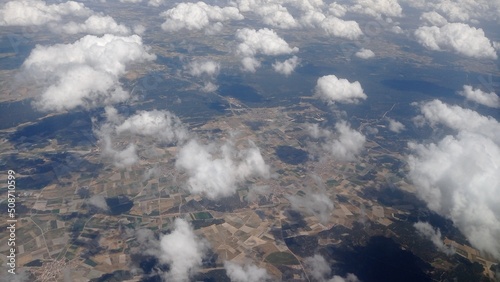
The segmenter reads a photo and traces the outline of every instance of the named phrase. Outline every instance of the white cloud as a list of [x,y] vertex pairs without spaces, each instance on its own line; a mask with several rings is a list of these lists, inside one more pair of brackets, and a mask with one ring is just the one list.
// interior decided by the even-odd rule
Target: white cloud
[[422,114],[418,119],[423,119],[424,122],[428,122],[433,127],[439,124],[441,124],[458,131],[466,131],[483,135],[491,139],[500,144],[500,123],[493,118],[484,116],[474,111],[456,106],[451,106],[444,103],[439,100],[432,100],[434,101],[427,102],[420,105],[420,110]]
[[447,24],[449,22],[443,16],[438,13],[434,11],[430,12],[426,12],[421,15],[420,20],[421,20],[430,25],[437,26],[443,26]]
[[317,139],[321,139],[318,155],[322,156],[325,152],[337,159],[343,161],[352,161],[356,159],[356,156],[360,154],[364,148],[364,145],[366,141],[366,137],[359,132],[353,129],[344,121],[341,121],[335,124],[336,134],[326,129],[321,129],[316,125],[311,126],[308,128],[311,136]]
[[166,31],[178,31],[182,29],[193,30],[199,30],[208,28],[214,24],[232,20],[242,20],[244,17],[240,13],[238,9],[234,7],[226,7],[222,8],[218,6],[212,6],[200,1],[196,3],[178,3],[175,7],[159,14],[167,20],[160,27]]
[[105,196],[99,195],[95,195],[93,196],[87,200],[87,203],[96,207],[104,211],[109,211],[109,206],[108,206],[104,197]]
[[83,23],[77,23],[72,21],[68,23],[62,25],[54,23],[50,25],[50,28],[55,31],[59,31],[64,33],[71,34],[83,33],[97,35],[109,34],[122,35],[126,35],[130,34],[130,30],[125,26],[121,24],[117,24],[113,18],[109,16],[92,15]]
[[356,4],[348,8],[351,11],[368,15],[378,18],[381,18],[382,16],[391,17],[402,17],[402,9],[397,0],[356,0]]
[[304,263],[305,267],[308,269],[315,281],[322,282],[359,282],[359,280],[353,273],[348,273],[346,277],[343,277],[336,275],[329,279],[326,277],[330,276],[331,270],[329,265],[322,255],[317,254],[312,257],[305,258]]
[[485,36],[484,31],[480,28],[475,28],[463,23],[449,23],[440,27],[436,26],[426,26],[420,27],[415,31],[415,35],[419,43],[427,49],[438,51],[447,50],[452,51],[465,56],[476,58],[480,58],[497,59],[497,55],[489,39]]
[[237,30],[236,37],[241,43],[238,46],[237,52],[247,57],[252,57],[258,54],[269,55],[281,55],[294,53],[300,50],[296,47],[290,47],[286,41],[277,35],[277,33],[273,30],[265,28],[257,30],[253,29],[244,28]]
[[288,11],[286,7],[284,7],[280,4],[274,3],[268,3],[266,4],[262,3],[262,5],[257,5],[253,11],[261,16],[263,20],[264,24],[279,28],[286,29],[298,27],[298,23],[294,18]]
[[401,131],[405,130],[405,126],[402,123],[391,118],[387,118],[387,119],[389,123],[389,130],[396,133],[400,133]]
[[188,64],[186,68],[188,72],[190,75],[198,77],[204,75],[212,76],[216,76],[219,74],[220,68],[220,64],[214,61],[210,60],[201,61],[199,60],[195,60]]
[[88,35],[71,44],[58,44],[51,46],[45,46],[37,45],[23,64],[23,74],[28,77],[32,77],[38,81],[49,81],[50,85],[38,85],[45,87],[35,104],[38,109],[44,111],[61,111],[70,110],[81,106],[87,108],[126,101],[129,97],[129,93],[122,89],[118,78],[125,74],[127,64],[155,59],[155,55],[149,54],[140,37],[136,35],[125,37],[107,35],[100,37]]
[[289,76],[295,69],[300,63],[300,59],[296,56],[292,56],[294,57],[288,59],[283,62],[275,62],[273,65],[273,69],[277,72],[286,76]]
[[246,264],[242,266],[238,264],[228,261],[224,261],[224,267],[229,278],[234,282],[259,282],[270,281],[271,278],[265,269],[256,266],[252,264]]
[[164,0],[149,0],[148,3],[149,6],[158,7],[164,4]]
[[462,131],[456,136],[447,136],[437,143],[425,145],[409,143],[409,147],[414,153],[407,158],[410,168],[409,177],[417,187],[416,194],[425,201],[430,209],[452,220],[471,243],[475,247],[500,259],[500,196],[500,176],[498,172],[500,167],[500,147],[491,140],[483,135]]
[[118,0],[122,3],[140,3],[143,1],[141,0]]
[[196,236],[190,224],[184,219],[176,218],[174,225],[174,230],[169,234],[162,237],[160,242],[161,252],[160,259],[163,263],[167,263],[171,266],[169,272],[165,274],[164,278],[168,281],[177,281],[175,282],[189,281],[189,279],[196,269],[202,265],[202,260],[208,248],[207,243]]
[[439,228],[434,229],[428,222],[421,222],[419,221],[413,225],[420,235],[432,241],[436,248],[442,252],[449,255],[454,254],[454,250],[444,244]]
[[483,91],[479,89],[473,89],[473,87],[469,85],[464,85],[463,87],[463,91],[459,91],[458,94],[465,97],[468,100],[487,106],[493,108],[500,108],[500,98],[496,93],[492,92],[488,93]]
[[340,79],[333,75],[328,75],[319,78],[316,85],[315,90],[315,95],[330,104],[334,104],[336,102],[348,104],[355,104],[359,103],[359,100],[363,100],[367,98],[367,97],[362,88],[360,83],[356,81],[352,83],[345,79]]
[[174,143],[188,139],[188,132],[178,117],[167,111],[152,110],[154,111],[140,111],[134,115],[128,118],[122,123],[116,126],[116,131],[118,134],[126,132],[129,132],[133,134],[145,136],[153,136],[163,142]]
[[0,26],[20,26],[43,25],[48,23],[61,21],[64,16],[70,16],[83,17],[91,15],[93,13],[91,9],[86,8],[84,4],[73,1],[70,1],[58,4],[47,4],[46,2],[37,0],[20,0],[18,1],[11,1],[6,3],[0,10]]
[[362,59],[369,59],[374,57],[375,56],[374,52],[368,49],[362,48],[357,52],[356,51],[355,56]]
[[276,31],[266,28],[257,30],[253,29],[244,28],[237,30],[236,37],[241,43],[237,46],[237,53],[243,57],[241,63],[242,61],[243,70],[251,72],[255,72],[258,67],[260,67],[260,62],[254,57],[260,54],[271,56],[289,54],[297,52],[300,50],[296,47],[291,48],[286,41],[277,35]]
[[287,197],[291,205],[292,209],[305,212],[306,214],[315,216],[321,223],[328,223],[331,217],[331,213],[334,209],[334,205],[328,196],[324,193],[315,193],[311,192],[303,196],[298,196],[296,195]]
[[318,25],[329,34],[334,36],[348,39],[353,40],[358,39],[363,33],[360,28],[357,22],[352,20],[348,21],[343,20],[332,16],[328,16]]
[[344,5],[336,3],[338,2],[334,2],[329,5],[328,10],[329,14],[330,14],[335,17],[342,17],[346,14],[347,10],[347,7]]
[[181,148],[178,154],[176,162],[176,167],[187,172],[189,176],[187,187],[191,193],[198,194],[205,194],[208,198],[213,199],[230,196],[234,194],[239,184],[252,177],[260,177],[267,178],[270,176],[269,167],[265,162],[259,150],[255,145],[251,144],[251,148],[240,150],[236,149],[232,143],[226,143],[221,146],[215,144],[203,145],[199,144],[197,140],[192,140]]

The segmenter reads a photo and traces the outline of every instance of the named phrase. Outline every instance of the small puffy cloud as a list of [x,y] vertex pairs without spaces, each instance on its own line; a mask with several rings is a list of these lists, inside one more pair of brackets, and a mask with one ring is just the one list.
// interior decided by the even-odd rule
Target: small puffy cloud
[[338,2],[333,2],[328,6],[328,10],[329,14],[335,17],[342,17],[346,14],[347,10],[347,7],[344,5],[336,3]]
[[287,197],[291,205],[292,209],[305,212],[306,214],[315,216],[321,223],[328,223],[331,217],[331,213],[334,208],[334,204],[326,194],[322,193],[308,193],[303,196],[296,195]]
[[211,60],[207,60],[203,61],[202,61],[197,60],[193,61],[187,65],[186,69],[190,75],[198,77],[203,75],[212,76],[216,76],[219,74],[220,68],[220,64],[216,62]]
[[197,140],[192,140],[181,148],[177,156],[176,165],[178,169],[186,171],[189,177],[187,187],[191,193],[198,194],[203,194],[212,199],[230,196],[235,193],[239,184],[252,177],[260,177],[267,178],[270,176],[269,167],[265,162],[259,150],[255,145],[251,144],[251,148],[240,150],[236,149],[233,144],[229,143],[218,146],[214,144],[204,145],[199,144]]
[[170,271],[164,274],[165,281],[180,281],[178,282],[189,281],[190,276],[195,273],[196,269],[202,265],[202,260],[208,248],[206,241],[199,239],[188,222],[184,219],[176,218],[173,231],[170,234],[162,236],[160,241],[161,253],[159,258],[161,262],[170,264]]
[[270,276],[265,269],[256,266],[252,264],[246,264],[242,266],[238,264],[228,261],[224,261],[224,267],[226,271],[228,277],[234,282],[263,282],[272,280]]
[[237,49],[238,53],[244,56],[248,57],[252,57],[259,54],[268,55],[281,55],[294,53],[300,50],[296,47],[290,47],[289,45],[283,38],[279,37],[275,31],[270,29],[265,28],[257,30],[253,29],[244,28],[237,30],[236,37],[241,43],[239,44]]
[[226,7],[222,8],[218,6],[212,6],[200,1],[195,3],[179,3],[174,7],[160,14],[163,17],[167,19],[161,26],[162,29],[166,31],[178,31],[183,29],[192,30],[200,30],[211,27],[211,25],[231,20],[242,20],[244,17],[240,13],[238,9],[234,7]]
[[298,52],[298,47],[290,47],[286,41],[277,35],[276,31],[266,28],[257,30],[253,29],[244,28],[237,30],[236,37],[241,43],[237,46],[237,53],[243,57],[241,63],[242,61],[243,70],[251,72],[255,72],[258,67],[260,67],[260,62],[254,57],[260,54],[269,56],[282,55]]
[[306,269],[308,269],[315,281],[322,282],[359,282],[359,280],[353,273],[348,273],[346,277],[342,277],[335,274],[331,279],[326,278],[330,276],[331,270],[329,265],[322,255],[317,254],[312,257],[305,258],[304,263]]
[[326,153],[341,161],[354,161],[364,148],[364,145],[366,141],[366,137],[359,132],[351,128],[344,120],[335,124],[336,133],[328,130],[319,128],[317,125],[313,125],[308,128],[310,134],[312,138],[320,139],[320,148],[313,148],[319,150],[318,155],[322,156],[325,152]]
[[330,104],[333,104],[337,102],[341,103],[350,104],[355,104],[359,103],[359,100],[365,100],[367,97],[363,90],[360,83],[356,81],[352,83],[345,79],[340,79],[333,75],[328,75],[319,78],[316,85],[315,90],[315,95]]
[[136,35],[124,37],[107,34],[101,37],[88,35],[71,44],[58,44],[51,46],[36,46],[22,65],[24,76],[33,78],[37,81],[48,81],[50,85],[38,85],[44,88],[41,95],[34,104],[41,111],[61,111],[70,110],[80,106],[88,108],[125,101],[130,97],[129,93],[122,89],[119,78],[125,74],[127,65],[131,63],[156,59],[155,55],[148,53],[148,48],[142,44],[142,39]]
[[357,52],[356,51],[355,56],[362,59],[369,59],[374,57],[375,56],[374,52],[368,49],[362,48]]
[[430,209],[452,220],[473,246],[481,251],[489,253],[500,260],[500,196],[500,174],[498,173],[500,165],[500,148],[498,144],[483,135],[469,132],[463,130],[456,136],[447,136],[438,142],[426,145],[413,143],[408,144],[413,153],[407,158],[410,170],[409,177],[417,187],[416,194],[419,198],[425,201]]
[[395,120],[391,118],[387,118],[389,129],[391,131],[396,133],[400,133],[401,131],[405,130],[405,125],[400,122]]
[[122,3],[140,3],[143,1],[141,0],[118,0]]
[[479,89],[473,89],[473,87],[469,85],[464,85],[463,90],[458,92],[459,95],[463,96],[468,100],[493,108],[500,108],[500,98],[496,93],[492,92],[488,93],[483,91]]
[[152,136],[163,142],[171,143],[186,140],[188,136],[188,132],[178,117],[167,111],[152,110],[154,111],[140,111],[134,115],[128,118],[120,124],[116,126],[116,132],[119,134],[126,132],[138,135],[147,136]]
[[278,28],[286,29],[298,27],[298,22],[294,18],[288,11],[286,7],[284,7],[280,4],[276,3],[266,3],[268,4],[261,3],[260,5],[256,5],[255,9],[253,11],[262,17],[264,24],[272,26]]
[[454,254],[454,250],[444,244],[439,228],[434,229],[428,222],[421,222],[419,221],[413,225],[414,227],[420,235],[432,241],[436,248],[444,253],[448,254],[449,255]]
[[348,8],[351,11],[368,15],[378,18],[382,18],[382,16],[391,17],[402,17],[402,8],[399,4],[397,0],[356,0],[354,5]]
[[434,11],[430,12],[426,12],[421,15],[420,20],[421,20],[428,24],[432,26],[443,26],[447,24],[449,22],[443,16],[438,13]]
[[95,195],[93,196],[87,200],[87,204],[94,206],[104,211],[109,211],[109,207],[106,202],[105,197],[101,195]]
[[11,1],[6,3],[0,10],[0,26],[20,26],[43,25],[52,22],[60,22],[64,16],[71,16],[82,17],[89,16],[93,13],[91,9],[86,8],[84,4],[73,1],[70,1],[58,4],[47,4],[46,2],[37,0],[21,0],[17,1]]
[[163,5],[164,1],[165,0],[149,0],[148,2],[148,6],[158,7],[162,5]]
[[62,25],[58,24],[54,24],[50,25],[50,28],[55,31],[59,31],[64,33],[71,34],[83,33],[97,35],[109,34],[122,35],[126,35],[130,34],[130,30],[125,25],[117,24],[113,18],[109,16],[92,15],[83,23],[77,23],[72,21],[68,23]]
[[286,76],[289,76],[295,69],[299,64],[300,60],[297,56],[293,56],[293,57],[286,60],[282,62],[275,62],[273,65],[273,69],[277,72]]
[[433,127],[440,124],[444,125],[457,131],[466,131],[483,135],[491,139],[497,143],[500,143],[500,123],[493,118],[484,116],[472,110],[463,108],[458,106],[448,105],[438,100],[433,100],[419,105],[422,116],[417,117],[417,120],[421,120],[428,123]]
[[497,54],[490,40],[485,35],[484,31],[480,28],[476,28],[463,23],[449,23],[440,27],[436,26],[427,26],[419,27],[415,32],[415,36],[418,42],[427,49],[438,51],[446,50],[453,51],[459,54],[469,57],[478,58],[497,59]]
[[352,20],[348,21],[337,18],[338,17],[329,16],[320,22],[319,26],[330,35],[331,35],[352,40],[358,39],[363,33],[360,28],[358,23]]

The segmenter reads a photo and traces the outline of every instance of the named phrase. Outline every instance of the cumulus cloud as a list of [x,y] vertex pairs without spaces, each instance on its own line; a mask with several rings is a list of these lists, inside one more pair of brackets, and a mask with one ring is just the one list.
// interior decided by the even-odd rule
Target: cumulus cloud
[[275,62],[273,65],[273,69],[277,72],[286,76],[289,76],[295,69],[300,63],[300,59],[296,56],[293,56],[293,57],[286,60],[282,62]]
[[403,11],[397,0],[356,0],[354,5],[349,8],[350,12],[351,11],[368,15],[378,18],[382,18],[382,16],[391,17],[401,17]]
[[356,51],[355,56],[362,59],[369,59],[374,57],[375,56],[374,52],[368,49],[362,48],[357,52]]
[[174,223],[174,228],[171,233],[162,237],[160,243],[161,250],[160,261],[169,264],[170,268],[169,272],[165,274],[166,281],[188,281],[192,274],[195,273],[196,269],[202,265],[202,260],[208,248],[206,241],[202,240],[196,235],[188,222],[183,219],[177,218]]
[[335,275],[329,279],[326,277],[329,277],[331,273],[331,270],[329,265],[322,255],[316,254],[315,256],[309,257],[304,260],[304,264],[306,268],[311,274],[315,281],[322,282],[359,282],[359,280],[354,274],[350,273],[345,277],[340,277],[342,276]]
[[43,25],[48,23],[61,21],[64,16],[71,16],[82,17],[89,16],[93,13],[91,9],[86,8],[84,4],[73,1],[70,1],[58,4],[47,4],[46,2],[37,0],[20,0],[18,1],[11,1],[6,3],[0,10],[0,26],[20,26]]
[[261,282],[270,281],[271,278],[265,269],[256,266],[252,264],[246,264],[242,266],[238,264],[228,261],[224,261],[224,267],[229,278],[234,282]]
[[419,105],[421,113],[422,114],[415,119],[424,123],[428,123],[430,126],[434,127],[440,124],[444,125],[457,131],[466,131],[482,135],[493,140],[497,143],[500,143],[500,123],[492,117],[486,117],[472,110],[463,108],[458,106],[448,105],[438,100],[433,100]]
[[163,142],[174,143],[188,139],[188,132],[178,117],[167,111],[152,110],[154,111],[140,111],[134,115],[128,118],[120,124],[116,126],[116,131],[118,134],[126,132],[138,135],[147,136],[152,136]]
[[234,7],[226,7],[222,8],[218,6],[212,6],[200,1],[195,3],[179,3],[174,7],[160,14],[163,17],[167,19],[161,26],[162,29],[166,31],[178,31],[183,29],[192,30],[201,30],[206,28],[210,28],[214,24],[219,24],[225,21],[234,20],[242,20],[244,17],[240,13],[238,9]]
[[363,33],[360,28],[358,22],[351,20],[347,21],[333,16],[328,16],[320,22],[319,26],[330,35],[331,35],[352,40],[358,39]]
[[126,35],[130,34],[129,28],[121,24],[116,23],[116,22],[112,17],[108,16],[92,15],[82,23],[77,23],[72,21],[68,23],[62,25],[58,24],[51,24],[50,27],[52,30],[70,34],[84,33],[89,34],[98,35],[109,34],[122,35]]
[[104,197],[105,196],[99,195],[95,195],[93,196],[87,200],[87,203],[100,209],[104,211],[109,211],[109,206],[108,206]]
[[253,143],[249,149],[238,150],[229,142],[219,146],[215,144],[203,145],[195,140],[191,140],[181,148],[177,156],[176,164],[176,168],[186,171],[189,177],[187,187],[191,193],[198,194],[203,194],[212,199],[230,196],[234,194],[239,184],[252,177],[260,177],[267,178],[270,176],[269,167],[265,162],[258,148]]
[[297,52],[300,50],[296,47],[291,48],[286,41],[277,35],[276,31],[266,28],[257,30],[253,29],[244,28],[237,30],[236,37],[241,43],[237,46],[237,53],[243,57],[242,61],[243,69],[250,72],[255,72],[260,65],[260,62],[254,57],[260,54],[271,56],[289,54]]
[[195,60],[188,64],[186,68],[188,72],[190,75],[198,77],[203,75],[212,76],[216,76],[219,74],[220,68],[220,64],[214,61],[210,60],[201,61],[199,60]]
[[448,50],[469,57],[478,58],[497,59],[497,54],[490,40],[485,35],[484,31],[480,28],[476,28],[463,23],[449,23],[440,27],[436,26],[427,26],[419,27],[415,32],[415,36],[421,45],[428,49],[437,51]]
[[447,24],[449,22],[443,16],[438,13],[434,11],[430,11],[432,12],[426,12],[421,15],[420,20],[421,20],[430,25],[437,26],[443,26]]
[[425,145],[421,144],[409,143],[409,147],[413,152],[408,159],[410,169],[409,177],[417,187],[416,194],[425,201],[430,209],[452,220],[455,224],[468,239],[473,246],[500,259],[500,196],[500,175],[498,171],[500,164],[500,149],[499,145],[483,135],[462,131],[456,136],[447,136],[437,143]]
[[305,212],[307,214],[315,216],[322,223],[328,223],[331,217],[331,213],[334,209],[334,205],[328,196],[324,193],[308,193],[304,196],[296,195],[287,197],[291,205],[292,209]]
[[458,92],[459,95],[463,96],[468,100],[493,108],[500,108],[500,98],[496,93],[492,92],[488,93],[483,91],[479,89],[473,89],[473,87],[469,85],[464,85],[463,90]]
[[88,108],[125,101],[130,97],[129,93],[122,88],[119,79],[126,71],[127,64],[155,59],[155,55],[148,53],[148,48],[142,44],[142,39],[136,35],[124,37],[107,34],[101,37],[88,35],[71,44],[58,44],[51,46],[36,46],[22,65],[23,74],[33,78],[37,81],[48,81],[50,85],[41,85],[44,89],[34,105],[41,111],[61,111],[70,110],[81,106]]
[[320,151],[319,156],[323,155],[323,153],[327,153],[337,159],[343,161],[352,161],[356,159],[356,156],[360,154],[364,148],[364,145],[366,141],[366,137],[359,132],[351,128],[344,120],[335,124],[336,133],[328,130],[319,128],[318,125],[313,125],[308,128],[311,137],[318,139],[322,142],[319,143],[320,148],[312,148]]
[[278,28],[286,29],[298,27],[298,23],[292,15],[288,12],[287,8],[277,3],[260,3],[259,5],[255,5],[255,9],[252,11],[261,16],[264,23],[265,24]]
[[391,131],[396,133],[400,133],[401,131],[405,130],[405,126],[402,123],[391,118],[387,118],[389,129]]
[[419,221],[413,225],[420,235],[432,241],[432,242],[438,250],[449,255],[454,254],[454,250],[444,244],[439,228],[434,229],[428,222],[421,222]]
[[361,85],[358,81],[351,83],[346,79],[338,78],[334,75],[328,75],[319,78],[316,85],[315,90],[315,94],[316,96],[330,104],[333,104],[337,102],[341,103],[350,104],[355,104],[359,103],[359,100],[365,100],[367,97]]

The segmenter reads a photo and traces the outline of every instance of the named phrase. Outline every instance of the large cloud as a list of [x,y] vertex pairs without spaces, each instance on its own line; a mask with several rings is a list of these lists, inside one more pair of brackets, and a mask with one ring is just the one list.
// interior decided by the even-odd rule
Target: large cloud
[[213,199],[230,196],[234,194],[240,183],[252,177],[262,177],[267,178],[270,176],[269,167],[265,162],[259,150],[255,145],[251,144],[251,148],[240,150],[236,149],[233,144],[229,143],[218,146],[214,144],[204,145],[199,144],[197,140],[192,140],[181,148],[178,154],[176,162],[176,168],[187,171],[189,177],[187,185],[190,192],[197,194],[205,194],[208,198]]
[[417,117],[416,120],[420,122],[428,123],[433,127],[439,124],[444,125],[457,131],[466,131],[483,135],[493,140],[497,143],[500,143],[500,123],[492,117],[488,117],[481,115],[475,111],[457,106],[448,105],[438,100],[432,100],[434,101],[427,102],[420,105],[420,110],[422,115]]
[[51,46],[45,46],[37,45],[23,64],[24,73],[32,76],[38,81],[47,81],[51,84],[45,88],[35,104],[37,108],[43,111],[59,111],[70,110],[80,106],[87,108],[126,101],[129,97],[129,93],[122,89],[119,79],[126,71],[126,66],[131,63],[155,59],[155,55],[149,54],[140,37],[136,35],[125,37],[107,35],[100,37],[88,35],[71,44],[58,44]]
[[353,161],[362,151],[366,142],[366,137],[359,132],[353,129],[345,121],[341,121],[335,124],[336,134],[328,130],[319,128],[318,125],[314,125],[309,128],[310,134],[312,137],[322,140],[319,144],[320,148],[312,148],[320,151],[317,154],[321,156],[326,153],[341,161]]
[[215,24],[231,20],[241,20],[244,18],[240,13],[238,9],[234,7],[226,7],[222,8],[218,6],[212,6],[200,1],[196,3],[179,3],[173,8],[166,11],[161,14],[166,20],[161,26],[164,31],[178,31],[182,29],[193,30],[199,30],[212,27]]
[[418,188],[416,192],[419,197],[425,201],[430,209],[451,219],[474,246],[482,251],[490,253],[500,260],[500,199],[499,195],[500,191],[500,147],[487,137],[478,134],[462,131],[456,136],[447,136],[435,144],[424,145],[412,143],[408,144],[413,153],[408,159],[410,170],[409,176]]
[[463,90],[458,92],[459,95],[463,96],[468,100],[490,107],[495,108],[500,108],[500,98],[496,93],[492,92],[488,93],[483,91],[480,89],[473,89],[473,87],[469,85],[464,85]]
[[108,16],[93,15],[88,18],[82,23],[77,23],[73,21],[62,25],[58,24],[51,24],[50,27],[53,31],[58,31],[69,34],[86,33],[86,34],[101,35],[108,33],[118,35],[126,35],[130,34],[129,28],[121,24],[116,23],[116,22],[112,17]]
[[415,35],[419,43],[427,49],[439,51],[444,50],[454,51],[459,54],[475,58],[480,58],[497,59],[497,54],[490,40],[485,36],[484,31],[480,28],[475,28],[463,23],[449,23],[440,27],[436,26],[426,26],[420,27],[415,31]]
[[189,279],[196,269],[202,265],[202,260],[208,248],[207,243],[196,236],[192,228],[186,220],[178,218],[175,221],[174,230],[169,234],[162,237],[160,242],[161,250],[160,261],[170,264],[170,268],[169,272],[165,274],[166,281],[177,281],[175,282],[189,281]]
[[266,270],[258,267],[252,264],[246,264],[243,266],[232,262],[226,261],[224,263],[224,267],[229,278],[234,282],[261,282],[270,281],[270,277]]
[[70,1],[58,4],[47,4],[46,2],[37,0],[22,0],[18,1],[11,1],[6,3],[0,10],[0,25],[5,26],[21,26],[42,25],[56,21],[61,21],[64,16],[75,16],[80,17],[89,16],[92,14],[92,10],[86,8],[84,4],[73,1]]
[[319,26],[329,34],[334,36],[348,39],[353,40],[359,38],[363,33],[360,28],[357,22],[352,20],[348,21],[337,18],[338,17],[328,16],[320,22]]
[[346,79],[338,78],[334,75],[329,75],[318,78],[315,90],[315,95],[322,99],[330,104],[332,104],[336,102],[348,104],[357,104],[361,98],[363,100],[367,98],[360,83],[356,81],[352,83]]
[[260,54],[271,56],[289,54],[297,52],[300,50],[296,47],[290,47],[288,43],[283,38],[279,37],[275,31],[267,28],[257,30],[253,29],[244,28],[237,30],[236,37],[241,43],[238,45],[237,52],[239,54],[243,57],[242,62],[244,70],[253,72],[261,65],[255,57]]

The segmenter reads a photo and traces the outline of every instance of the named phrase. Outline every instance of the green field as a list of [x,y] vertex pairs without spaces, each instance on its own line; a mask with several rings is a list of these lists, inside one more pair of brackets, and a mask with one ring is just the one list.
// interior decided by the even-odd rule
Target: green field
[[213,218],[211,214],[208,212],[196,212],[198,213],[193,213],[194,218],[200,220],[206,219],[210,219]]
[[297,260],[293,254],[286,252],[274,252],[267,256],[265,260],[266,261],[272,264],[277,265],[298,265],[299,261]]

